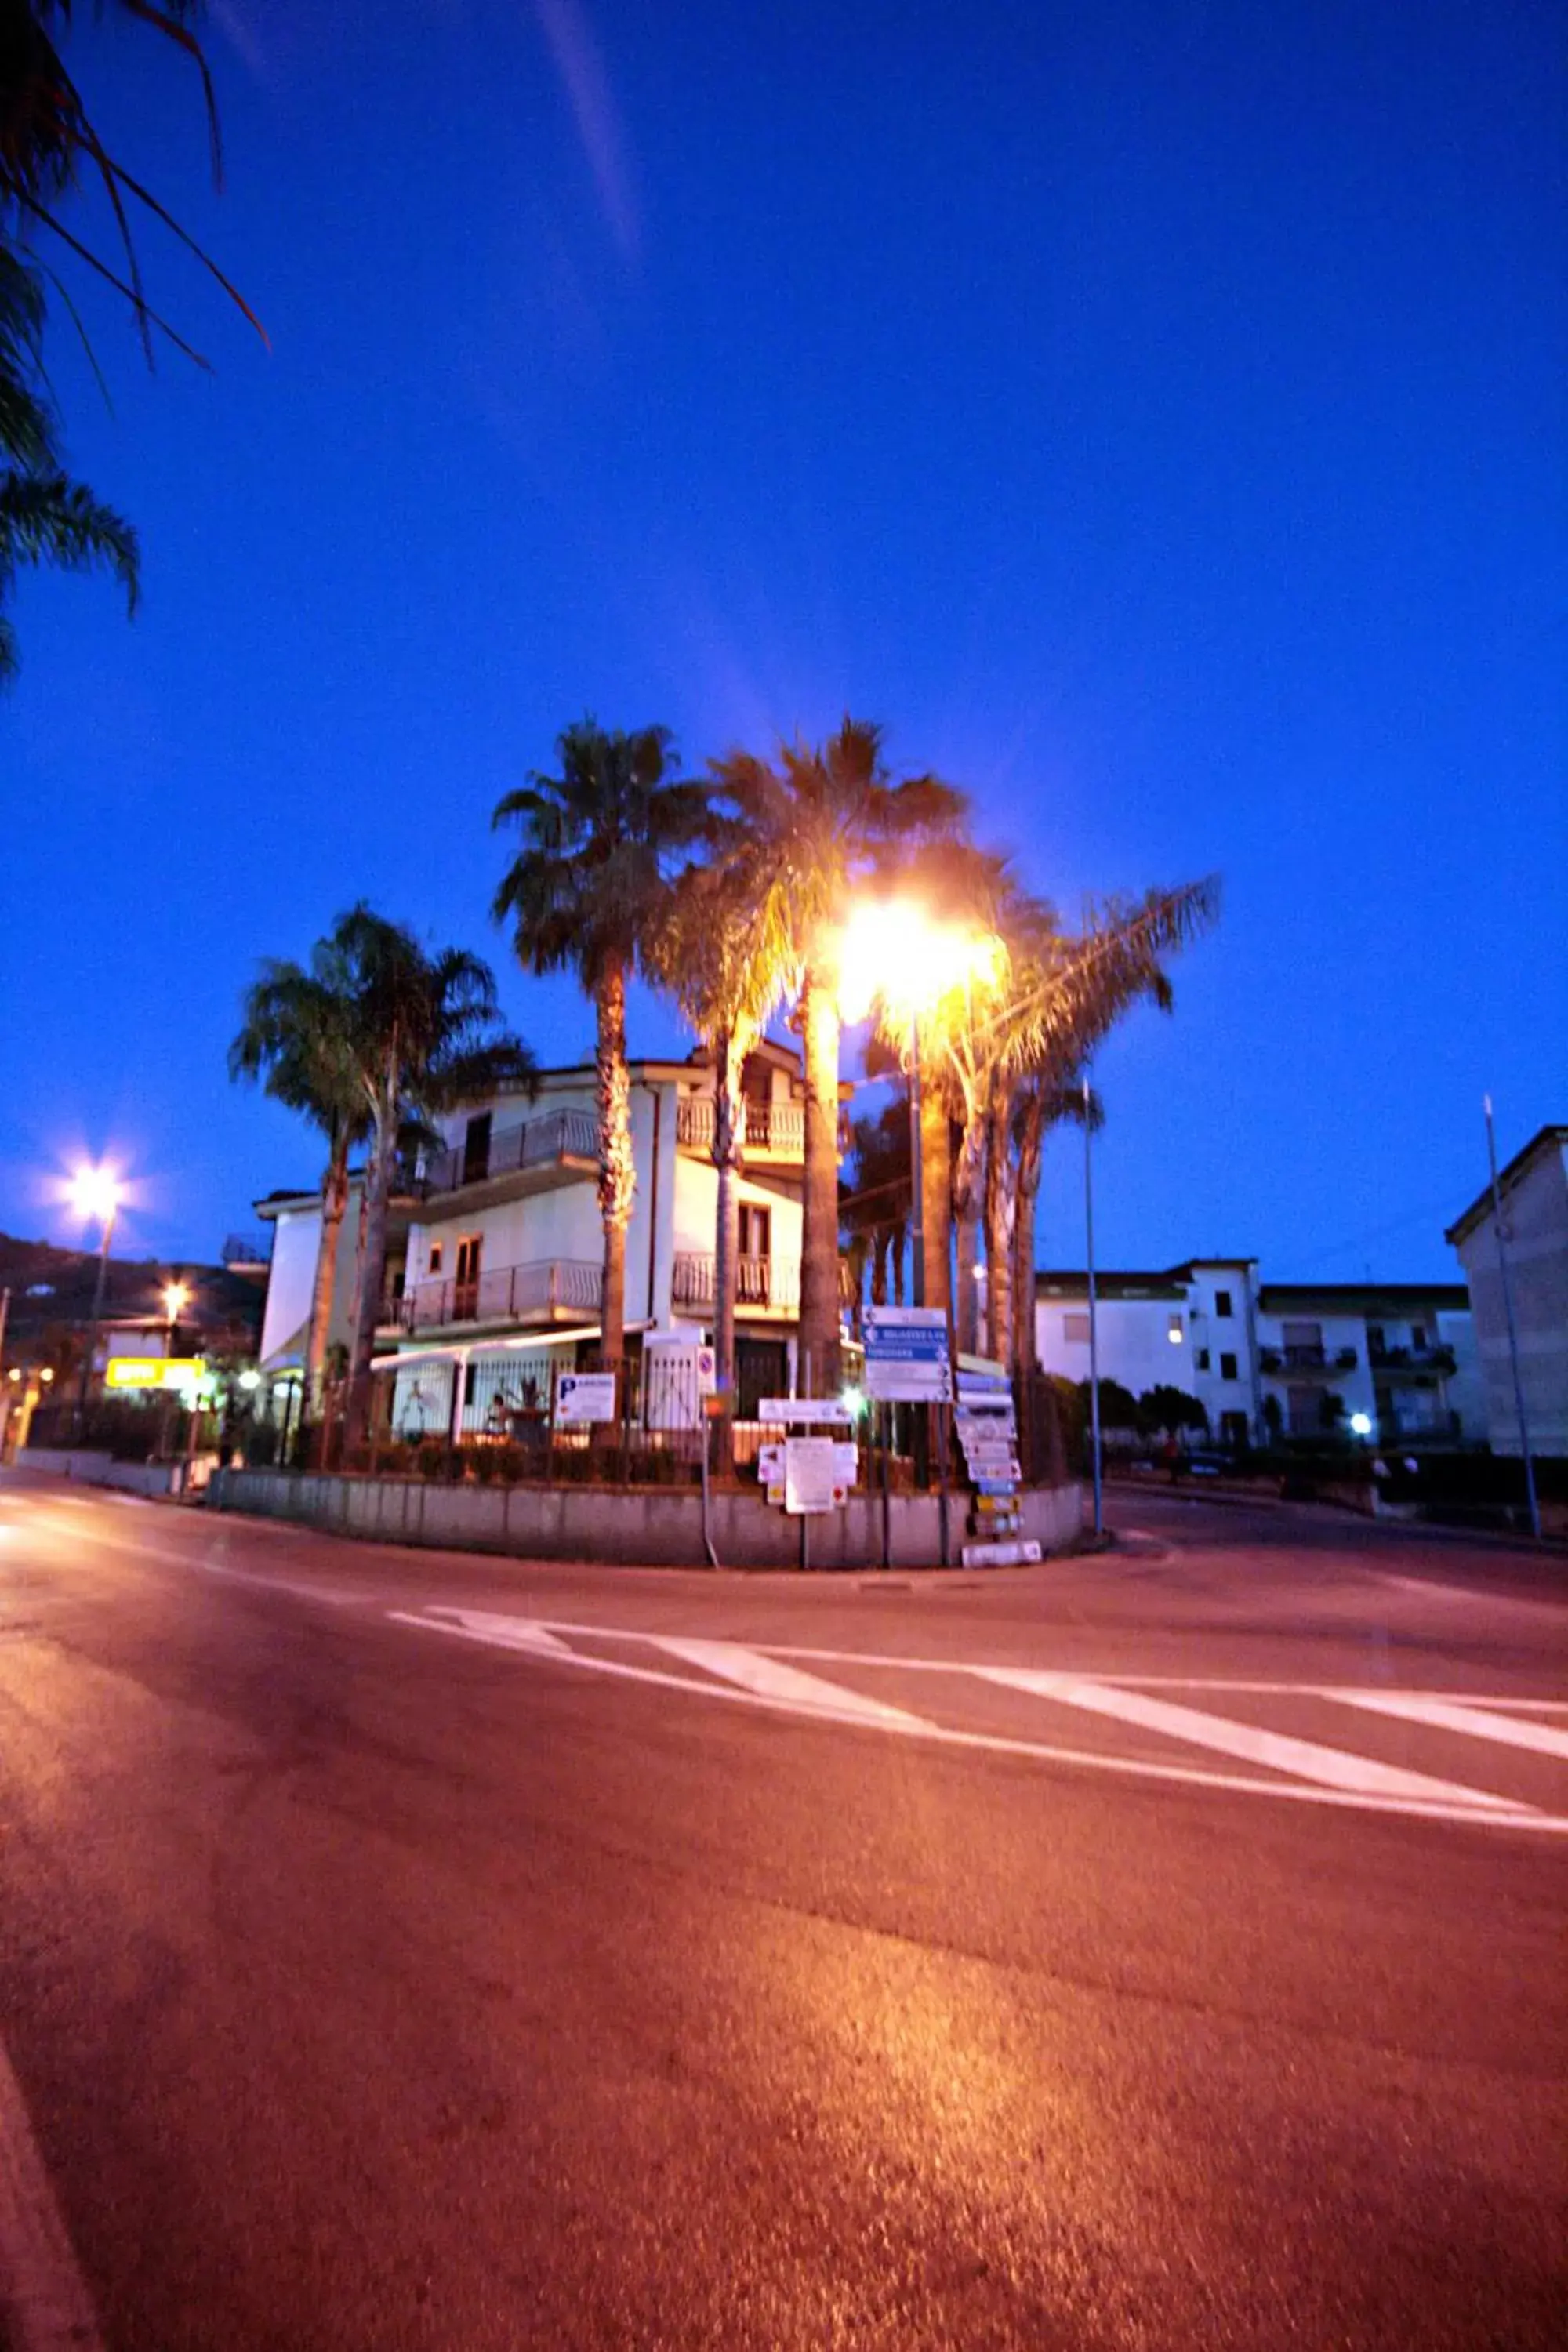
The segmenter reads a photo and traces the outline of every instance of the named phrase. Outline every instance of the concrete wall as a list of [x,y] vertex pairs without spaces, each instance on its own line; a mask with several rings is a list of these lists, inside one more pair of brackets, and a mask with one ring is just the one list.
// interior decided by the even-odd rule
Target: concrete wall
[[[1545,1455],[1568,1456],[1568,1156],[1560,1147],[1542,1150],[1505,1190],[1503,1205],[1521,1374],[1531,1449]],[[1505,1308],[1495,1231],[1489,1213],[1457,1246],[1470,1292],[1491,1446],[1496,1453],[1519,1455],[1520,1442]]]
[[[696,1492],[579,1487],[486,1486],[260,1470],[226,1470],[214,1475],[208,1506],[293,1520],[350,1536],[404,1544],[621,1565],[704,1566],[700,1496]],[[801,1564],[801,1525],[749,1492],[724,1491],[712,1496],[711,1533],[723,1567],[792,1568]],[[808,1536],[810,1566],[824,1569],[863,1569],[881,1563],[880,1498],[857,1494],[843,1511],[812,1518]],[[897,1496],[890,1497],[891,1559],[895,1568],[939,1565],[938,1497]],[[1026,1492],[1022,1498],[1023,1533],[1050,1550],[1076,1542],[1083,1521],[1081,1488],[1076,1484]],[[952,1559],[957,1564],[963,1521],[963,1497],[955,1495],[952,1507]]]
[[154,1464],[114,1461],[108,1454],[94,1450],[26,1447],[17,1456],[16,1467],[152,1496],[181,1492],[186,1466],[184,1462]]

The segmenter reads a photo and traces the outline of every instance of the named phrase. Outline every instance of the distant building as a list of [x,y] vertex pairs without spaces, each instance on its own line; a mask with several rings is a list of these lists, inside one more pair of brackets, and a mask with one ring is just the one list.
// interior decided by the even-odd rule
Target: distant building
[[[1531,1451],[1568,1458],[1568,1125],[1544,1126],[1500,1173],[1499,1182],[1518,1340],[1520,1370]],[[1464,1268],[1473,1308],[1488,1430],[1494,1452],[1519,1455],[1520,1436],[1491,1191],[1489,1185],[1446,1233]]]
[[[1487,1434],[1467,1293],[1462,1285],[1276,1285],[1260,1282],[1256,1259],[1194,1259],[1158,1272],[1096,1274],[1099,1373],[1137,1395],[1166,1383],[1197,1398],[1217,1443],[1264,1444],[1271,1434],[1320,1435],[1338,1428],[1386,1442],[1421,1437],[1478,1443]],[[1077,1381],[1089,1378],[1089,1336],[1087,1275],[1056,1269],[1037,1276],[1037,1349],[1042,1368]]]

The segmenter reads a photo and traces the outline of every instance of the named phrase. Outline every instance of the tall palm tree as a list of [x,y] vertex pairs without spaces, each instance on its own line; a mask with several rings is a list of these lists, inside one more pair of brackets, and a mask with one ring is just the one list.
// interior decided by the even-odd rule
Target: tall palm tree
[[[132,613],[138,590],[138,545],[132,527],[64,472],[59,446],[58,421],[47,390],[41,352],[45,309],[38,273],[0,244],[0,607],[7,603],[18,569],[44,562],[72,570],[108,569],[119,578]],[[15,631],[0,612],[0,684],[14,677],[18,665]]]
[[986,1196],[987,1338],[989,1351],[1005,1363],[1015,1360],[1015,1240],[1020,1167],[1014,1114],[1019,1083],[1030,1076],[1043,1082],[1046,1101],[1135,1003],[1145,1000],[1169,1011],[1173,999],[1164,960],[1212,927],[1218,915],[1219,885],[1214,877],[1171,889],[1152,889],[1138,900],[1110,898],[1089,908],[1081,932],[1064,935],[1047,907],[1036,900],[1015,905],[1008,989],[984,1010],[967,1035],[952,1041],[952,1058],[965,1070],[988,1132],[990,1156]]
[[1103,1108],[1079,1071],[1058,1073],[1037,1069],[1019,1081],[1014,1146],[1017,1202],[1013,1234],[1014,1361],[1017,1371],[1026,1377],[1038,1370],[1035,1295],[1037,1204],[1043,1165],[1045,1136],[1057,1125],[1076,1120],[1095,1132],[1103,1123]]
[[853,1187],[840,1202],[840,1221],[847,1234],[867,1237],[871,1248],[871,1304],[880,1306],[889,1302],[889,1273],[891,1265],[895,1304],[903,1304],[903,1254],[912,1204],[909,1099],[906,1093],[888,1105],[877,1118],[855,1119],[849,1133],[855,1165]]
[[615,1362],[625,1355],[625,1243],[635,1196],[626,1028],[626,990],[664,920],[673,859],[702,835],[710,800],[704,786],[677,779],[674,740],[665,727],[608,731],[589,717],[564,730],[557,741],[560,775],[532,774],[527,786],[505,795],[494,812],[493,824],[521,823],[525,844],[504,875],[492,905],[496,920],[512,920],[515,950],[524,969],[538,974],[563,969],[574,970],[595,1003],[599,1159],[598,1197],[604,1233],[601,1342],[604,1357]]
[[709,1153],[716,1172],[714,1339],[716,1388],[729,1422],[734,1393],[738,1250],[738,1180],[743,1159],[742,1067],[791,986],[795,968],[784,893],[760,863],[757,845],[742,824],[710,818],[707,830],[711,859],[687,866],[667,898],[662,919],[647,938],[644,955],[650,975],[675,994],[684,1015],[713,1058],[715,1107]]
[[839,1378],[839,1295],[837,1264],[837,1144],[840,1022],[837,997],[837,937],[856,887],[932,835],[955,832],[968,806],[963,796],[929,775],[892,781],[883,758],[881,729],[848,717],[823,747],[781,744],[776,766],[739,749],[710,766],[715,786],[763,846],[768,869],[783,890],[794,960],[801,976],[794,1021],[802,1037],[805,1098],[800,1345],[807,1392],[832,1394]]
[[339,919],[331,938],[342,961],[355,1073],[369,1126],[364,1234],[357,1304],[350,1342],[345,1443],[362,1444],[369,1427],[372,1354],[383,1289],[390,1194],[401,1128],[409,1117],[429,1117],[533,1075],[533,1057],[519,1038],[501,1028],[493,972],[479,958],[455,948],[428,953],[410,929],[374,914],[362,903]]
[[312,1417],[320,1414],[341,1233],[350,1192],[349,1155],[369,1130],[369,1111],[358,1075],[347,973],[331,940],[321,940],[313,950],[309,970],[289,961],[268,961],[245,997],[243,1024],[229,1049],[230,1077],[264,1082],[267,1094],[306,1117],[327,1139],[328,1157],[321,1185],[321,1217],[304,1357],[305,1387]]

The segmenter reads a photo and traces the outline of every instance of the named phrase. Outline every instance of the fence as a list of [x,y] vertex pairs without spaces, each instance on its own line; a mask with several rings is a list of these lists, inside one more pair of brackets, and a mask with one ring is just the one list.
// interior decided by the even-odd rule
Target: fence
[[[705,1447],[710,1472],[721,1483],[752,1483],[761,1446],[783,1433],[760,1414],[760,1398],[749,1398],[750,1418],[713,1417],[695,1348],[654,1347],[623,1360],[570,1359],[542,1347],[461,1362],[447,1357],[411,1358],[375,1374],[371,1431],[364,1444],[350,1448],[343,1440],[344,1391],[331,1389],[321,1425],[290,1430],[260,1421],[247,1438],[247,1458],[253,1465],[347,1470],[383,1475],[502,1483],[683,1485],[700,1482]],[[870,1407],[852,1425],[858,1446],[857,1485],[896,1493],[958,1487],[963,1479],[948,1410],[921,1405]],[[1068,1476],[1061,1418],[1050,1381],[1044,1377],[1019,1381],[1015,1391],[1020,1465],[1025,1484],[1056,1486]],[[801,1393],[828,1393],[826,1384],[801,1379]]]

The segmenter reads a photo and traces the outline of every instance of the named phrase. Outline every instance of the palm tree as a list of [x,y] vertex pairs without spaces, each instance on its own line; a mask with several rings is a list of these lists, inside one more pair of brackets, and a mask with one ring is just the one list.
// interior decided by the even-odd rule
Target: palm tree
[[1065,936],[1042,901],[1016,899],[1011,907],[1009,985],[951,1045],[952,1059],[964,1072],[988,1150],[986,1201],[987,1343],[991,1355],[1010,1363],[1015,1356],[1015,1240],[1020,1167],[1014,1120],[1017,1089],[1026,1076],[1041,1080],[1047,1103],[1115,1024],[1140,1000],[1169,1009],[1173,1000],[1163,960],[1210,928],[1217,917],[1220,893],[1215,877],[1170,889],[1152,889],[1139,900],[1110,899],[1089,908],[1082,932]]
[[895,1304],[903,1304],[903,1254],[911,1208],[910,1105],[907,1093],[888,1105],[876,1118],[859,1118],[851,1125],[850,1139],[855,1165],[854,1189],[844,1195],[840,1204],[840,1218],[847,1234],[868,1239],[871,1252],[871,1303],[879,1306],[888,1304],[890,1263]]
[[644,946],[648,972],[676,995],[682,1013],[711,1055],[714,1072],[714,1108],[710,1153],[717,1176],[714,1321],[715,1385],[729,1417],[734,1393],[739,1209],[737,1181],[743,1159],[742,1067],[790,988],[794,969],[784,894],[760,864],[755,843],[742,824],[712,818],[708,827],[712,860],[686,867],[666,899],[663,917]]
[[400,1130],[408,1117],[429,1117],[533,1075],[533,1058],[521,1040],[500,1027],[494,977],[489,966],[469,952],[451,948],[428,954],[410,929],[376,915],[362,903],[339,919],[331,939],[342,961],[355,1074],[368,1122],[370,1147],[365,1182],[364,1241],[349,1356],[345,1444],[361,1444],[369,1428],[372,1355],[384,1282],[388,1207]]
[[[38,274],[0,245],[0,457],[7,461],[0,470],[0,607],[7,601],[19,567],[45,562],[75,571],[106,567],[119,578],[133,614],[138,590],[138,550],[135,533],[124,520],[65,474],[60,457],[58,419],[47,394],[40,354],[45,310]],[[14,629],[0,614],[0,683],[14,677],[18,665]]]
[[1095,1132],[1103,1123],[1103,1107],[1077,1071],[1058,1076],[1041,1070],[1027,1073],[1018,1084],[1014,1144],[1017,1211],[1014,1221],[1012,1291],[1016,1323],[1014,1359],[1017,1371],[1026,1377],[1038,1370],[1034,1291],[1037,1254],[1037,1220],[1045,1136],[1058,1124],[1078,1120]]
[[837,1150],[840,1022],[837,999],[837,939],[856,886],[932,835],[955,832],[967,805],[963,796],[928,775],[892,782],[883,759],[881,729],[848,717],[823,747],[780,744],[777,767],[739,749],[710,766],[713,782],[757,839],[786,909],[792,958],[801,976],[794,1022],[802,1036],[805,1095],[802,1269],[799,1338],[805,1391],[831,1395],[838,1386]]
[[[158,221],[200,262],[258,332],[260,325],[237,289],[149,189],[109,152],[56,40],[73,15],[71,0],[0,0],[0,233],[13,238],[46,230],[130,302],[150,360],[153,329],[204,367],[206,363],[147,301],[131,223],[132,211]],[[208,129],[214,184],[221,184],[221,149],[212,79],[195,28],[203,14],[201,0],[116,0],[116,14],[162,37],[183,54],[201,84]],[[104,190],[118,233],[121,260],[113,267],[64,225],[59,207],[85,179]]]
[[321,1218],[304,1358],[305,1388],[312,1417],[320,1414],[341,1231],[349,1196],[350,1152],[369,1130],[369,1115],[356,1065],[347,972],[332,940],[318,941],[308,970],[294,961],[268,961],[244,1000],[244,1022],[228,1052],[230,1077],[253,1081],[264,1077],[266,1093],[306,1117],[328,1139],[328,1159],[321,1183]]
[[573,969],[594,1001],[596,1019],[595,1062],[599,1140],[598,1198],[605,1234],[600,1347],[605,1359],[616,1363],[625,1354],[625,1253],[635,1193],[626,1031],[626,990],[665,919],[672,858],[700,837],[708,814],[706,788],[675,779],[676,751],[668,730],[653,725],[629,732],[605,730],[589,716],[558,738],[559,777],[533,773],[527,786],[506,795],[494,810],[494,824],[521,821],[526,844],[509,867],[494,897],[494,918],[513,920],[515,950],[523,968],[537,974]]

